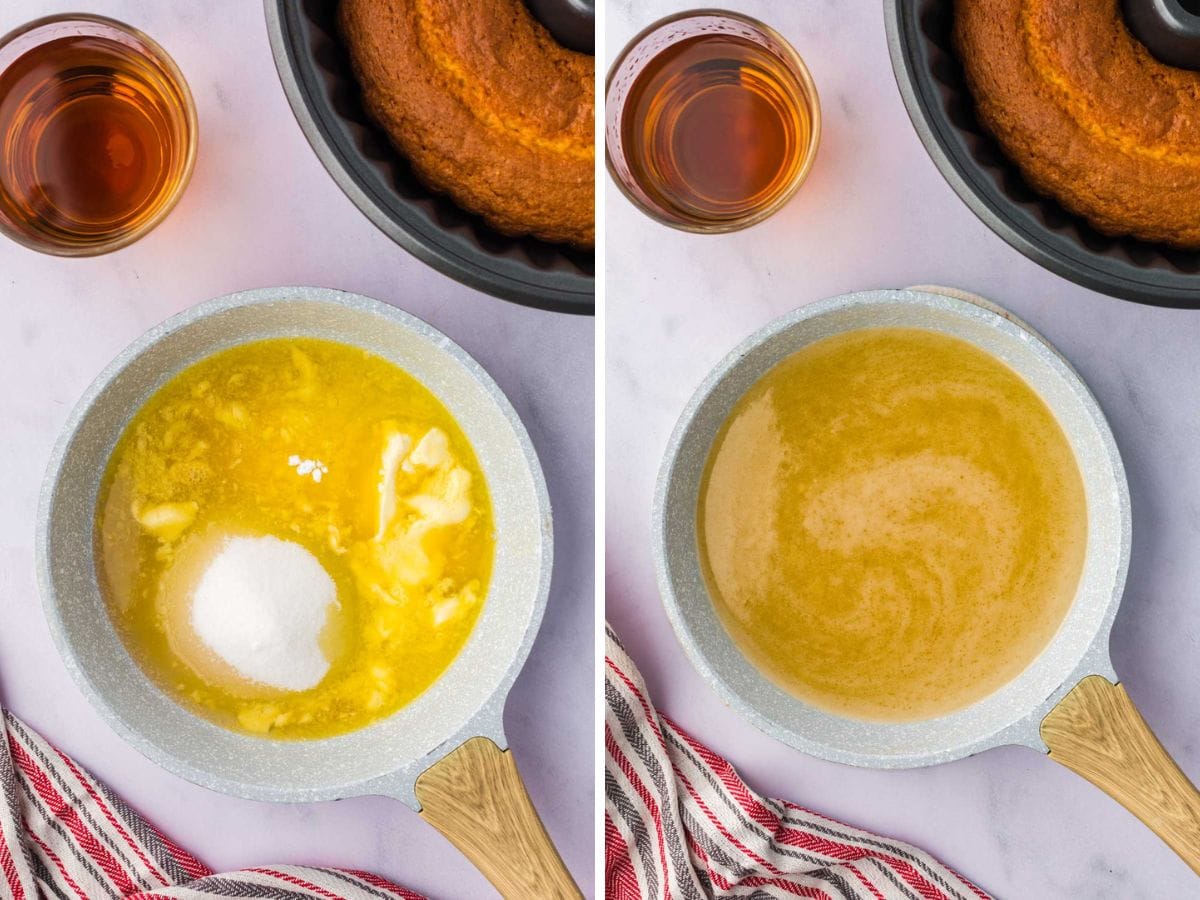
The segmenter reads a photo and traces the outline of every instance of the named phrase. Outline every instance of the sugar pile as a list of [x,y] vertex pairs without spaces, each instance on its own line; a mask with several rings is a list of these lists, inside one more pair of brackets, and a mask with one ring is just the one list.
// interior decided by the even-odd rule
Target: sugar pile
[[331,666],[320,646],[320,638],[331,613],[338,608],[336,585],[317,559],[302,546],[270,536],[229,538],[204,570],[192,596],[191,625],[197,636],[209,649],[246,678],[276,688],[298,691],[316,687]]

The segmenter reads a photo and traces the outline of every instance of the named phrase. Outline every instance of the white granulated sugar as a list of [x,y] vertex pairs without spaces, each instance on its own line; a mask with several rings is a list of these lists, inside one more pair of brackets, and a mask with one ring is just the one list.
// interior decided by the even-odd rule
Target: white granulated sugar
[[298,691],[316,687],[331,666],[318,642],[330,614],[338,608],[336,585],[317,559],[302,546],[270,536],[229,538],[206,568],[192,596],[191,625],[197,636],[209,649],[246,678],[276,688]]

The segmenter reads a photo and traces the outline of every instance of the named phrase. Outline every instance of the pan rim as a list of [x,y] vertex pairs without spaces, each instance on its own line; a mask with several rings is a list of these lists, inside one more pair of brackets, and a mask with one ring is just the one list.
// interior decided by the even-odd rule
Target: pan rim
[[[185,309],[144,332],[111,360],[89,385],[70,412],[55,443],[40,489],[35,542],[35,564],[41,604],[57,651],[77,686],[104,721],[129,745],[161,767],[197,785],[247,799],[282,802],[305,802],[368,794],[387,794],[419,808],[412,786],[418,775],[469,737],[484,736],[506,747],[502,717],[507,695],[527,659],[541,624],[549,595],[553,565],[553,528],[549,492],[532,440],[506,395],[479,363],[449,337],[413,314],[360,294],[328,288],[289,286],[245,290],[221,296]],[[223,771],[219,765],[204,768],[178,756],[148,732],[130,723],[113,701],[84,668],[64,617],[50,547],[60,482],[74,442],[97,400],[142,356],[179,331],[223,312],[290,302],[332,306],[389,319],[462,368],[481,389],[510,428],[532,489],[531,504],[539,511],[537,588],[519,610],[524,617],[522,638],[512,648],[502,674],[485,694],[482,690],[478,706],[437,739],[426,753],[349,780],[332,780],[316,786],[244,781]],[[446,680],[480,632],[473,630],[472,636],[448,668],[422,695],[393,715],[346,734],[316,740],[267,742],[253,738],[246,739],[283,757],[291,747],[337,751],[363,734],[403,713]],[[185,711],[205,733],[238,739],[242,737]],[[220,349],[213,346],[198,358]]]
[[[837,296],[807,304],[768,323],[736,346],[712,370],[690,398],[672,432],[657,478],[652,511],[652,546],[657,582],[667,617],[690,662],[724,702],[766,734],[808,754],[831,761],[870,768],[909,768],[948,762],[1003,744],[1019,744],[1045,751],[1038,730],[1042,718],[1084,676],[1095,673],[1116,681],[1108,651],[1108,638],[1124,588],[1131,545],[1131,520],[1127,481],[1120,455],[1106,418],[1086,383],[1050,343],[1025,323],[993,303],[923,289],[866,291]],[[1052,361],[1095,428],[1101,452],[1112,473],[1112,509],[1120,524],[1108,549],[1114,555],[1111,578],[1105,576],[1100,599],[1086,601],[1092,606],[1090,635],[1068,627],[1081,608],[1082,585],[1058,632],[1039,656],[1016,677],[984,699],[947,717],[911,723],[873,723],[825,713],[784,694],[745,661],[717,622],[705,587],[701,601],[673,570],[680,564],[671,534],[676,519],[691,515],[690,531],[683,525],[683,540],[694,539],[694,512],[679,506],[674,493],[678,481],[687,479],[686,494],[694,489],[695,472],[681,472],[681,453],[703,408],[745,357],[771,340],[820,316],[869,305],[903,304],[933,307],[983,320],[1035,346],[1043,361]],[[1017,703],[991,717],[1003,720],[986,730],[977,729],[955,742],[931,748],[882,752],[837,744],[763,711],[779,697],[817,721],[855,729],[860,735],[879,735],[935,729],[986,704],[1012,703],[1021,682],[1036,667],[1046,666],[1052,650],[1070,638],[1081,645],[1085,636],[1087,644],[1052,667],[1063,679],[1030,702]],[[692,613],[687,603],[703,604],[701,612]],[[1091,504],[1092,490],[1081,464]],[[1098,553],[1089,540],[1088,556]],[[732,654],[742,662],[729,663]]]

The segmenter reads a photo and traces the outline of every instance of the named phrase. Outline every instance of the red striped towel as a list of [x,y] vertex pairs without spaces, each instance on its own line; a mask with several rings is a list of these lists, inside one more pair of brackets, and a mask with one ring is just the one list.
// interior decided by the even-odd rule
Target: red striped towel
[[708,749],[653,707],[640,674],[612,632],[608,628],[605,679],[606,722],[605,821],[606,894],[609,900],[707,900],[711,898],[750,900],[797,897],[836,900],[989,900],[986,893],[918,848],[853,828],[786,801],[765,798],[748,789],[730,763]]
[[135,900],[167,898],[250,897],[277,900],[422,900],[421,895],[407,891],[369,873],[288,866],[262,867],[218,875],[133,812],[120,798],[12,715],[0,709],[0,786],[0,897],[16,900]]

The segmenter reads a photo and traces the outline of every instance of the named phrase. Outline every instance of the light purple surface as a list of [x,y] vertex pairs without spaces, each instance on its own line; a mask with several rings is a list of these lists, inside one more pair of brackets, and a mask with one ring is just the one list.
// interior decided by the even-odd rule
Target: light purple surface
[[[732,0],[731,6],[776,26],[805,57],[821,96],[826,129],[811,179],[779,215],[746,233],[699,237],[670,230],[639,214],[610,183],[606,189],[608,254],[606,567],[607,615],[646,677],[656,703],[695,735],[732,760],[753,787],[858,825],[922,845],[999,897],[1018,899],[1200,897],[1200,882],[1152,833],[1091,785],[1031,750],[1003,747],[960,762],[924,770],[885,772],[855,769],[809,758],[761,734],[720,703],[683,656],[660,607],[651,564],[649,516],[654,478],[674,420],[701,379],[738,341],[778,315],[818,298],[864,289],[939,282],[977,292],[1014,310],[1058,346],[1089,382],[1111,422],[1128,469],[1133,505],[1133,552],[1128,587],[1112,639],[1113,663],[1147,720],[1189,776],[1200,778],[1200,557],[1200,312],[1148,308],[1101,296],[1060,279],[1021,256],[983,226],[942,180],[908,121],[891,72],[880,1],[845,3],[810,0]],[[632,35],[655,19],[690,6],[677,0],[608,0],[607,57],[611,61]]]
[[[289,284],[343,288],[387,301],[426,319],[473,354],[507,393],[531,433],[547,476],[556,520],[556,572],[546,617],[529,662],[512,691],[505,718],[509,739],[535,803],[574,876],[591,897],[594,841],[593,527],[593,320],[523,309],[462,287],[410,257],[361,216],[324,171],[293,118],[274,69],[259,0],[224,0],[200,4],[99,0],[83,6],[140,27],[164,46],[184,71],[199,107],[200,145],[196,174],[180,205],[157,230],[130,248],[93,260],[61,260],[0,240],[0,701],[77,759],[211,867],[225,869],[274,863],[318,864],[371,870],[436,898],[493,897],[492,888],[454,848],[399,802],[378,798],[293,806],[246,802],[194,787],[146,762],[103,724],[71,682],[50,641],[34,583],[33,538],[38,488],[51,446],[72,405],[102,366],[146,328],[198,301],[244,288]],[[0,6],[0,33],[42,14],[79,10],[80,3],[8,0]]]

